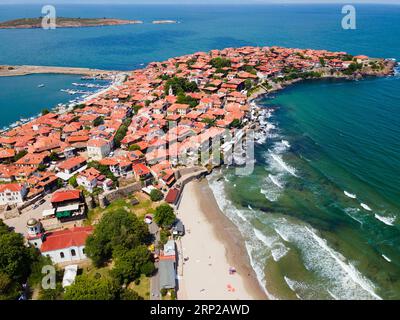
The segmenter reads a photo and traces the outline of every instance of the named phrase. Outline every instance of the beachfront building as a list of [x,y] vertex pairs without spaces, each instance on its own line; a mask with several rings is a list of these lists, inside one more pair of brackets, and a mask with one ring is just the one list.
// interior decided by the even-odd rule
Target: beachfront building
[[26,184],[11,183],[6,184],[0,185],[0,205],[15,205],[22,204],[24,201],[27,194],[27,189],[25,185]]
[[112,145],[111,145],[110,141],[103,139],[93,139],[88,141],[87,146],[88,157],[93,160],[100,160],[108,156],[110,153],[112,149]]
[[175,244],[174,240],[169,240],[165,245],[162,253],[159,258],[159,266],[158,266],[160,278],[160,289],[175,289],[176,287],[177,276],[176,271],[176,257]]
[[85,244],[88,237],[93,231],[94,227],[74,227],[76,228],[62,230],[51,232],[46,232],[44,236],[43,242],[40,247],[41,254],[44,256],[50,257],[53,263],[75,263],[87,259],[85,252]]
[[85,210],[86,208],[84,199],[81,190],[62,190],[54,193],[51,199],[51,203],[54,210],[54,214],[61,222],[65,222],[73,220],[82,219],[85,217]]

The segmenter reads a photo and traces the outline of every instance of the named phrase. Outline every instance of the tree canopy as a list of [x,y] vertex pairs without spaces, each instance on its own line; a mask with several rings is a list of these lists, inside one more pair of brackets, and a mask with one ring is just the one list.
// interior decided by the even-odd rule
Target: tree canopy
[[223,58],[219,57],[211,59],[210,64],[215,68],[219,69],[232,66],[231,65],[231,61],[228,59]]
[[176,95],[180,93],[190,92],[194,92],[198,91],[198,88],[196,83],[195,82],[191,82],[188,80],[184,78],[176,77],[174,77],[167,80],[165,87],[165,94],[169,93],[170,88],[172,88],[174,94]]
[[164,197],[163,193],[158,189],[153,189],[150,193],[150,197],[152,201],[159,201],[163,199]]
[[153,273],[155,269],[154,264],[151,259],[151,254],[145,245],[141,245],[135,248],[117,255],[114,267],[111,271],[111,275],[121,284],[127,284],[132,281],[137,279],[143,274],[149,276]]
[[117,211],[105,213],[96,228],[92,235],[88,237],[86,244],[86,252],[96,266],[100,266],[110,259],[113,255],[114,251],[118,250],[120,252],[124,250],[127,251],[141,245],[147,241],[149,236],[148,228],[144,222],[140,220],[134,215],[123,210],[117,210]]
[[156,208],[156,211],[154,215],[154,220],[157,224],[158,225],[164,227],[168,227],[172,225],[176,219],[173,209],[170,205],[166,204],[162,204]]
[[35,248],[25,246],[23,236],[13,231],[10,231],[8,226],[0,219],[0,299],[16,299],[21,288],[21,284],[26,281],[31,272],[32,264],[38,260],[39,254]]
[[112,279],[107,278],[103,277],[97,279],[93,277],[86,275],[81,275],[76,277],[75,281],[72,285],[67,287],[64,296],[64,300],[114,300],[118,299],[119,295],[120,288],[118,284]]
[[177,97],[177,103],[183,104],[187,104],[191,107],[193,108],[197,106],[199,102],[198,100],[190,96],[186,95],[182,92],[180,92]]

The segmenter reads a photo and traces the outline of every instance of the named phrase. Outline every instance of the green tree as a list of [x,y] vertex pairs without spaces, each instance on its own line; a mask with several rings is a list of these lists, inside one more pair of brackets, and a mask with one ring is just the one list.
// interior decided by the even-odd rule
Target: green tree
[[138,114],[138,111],[143,107],[140,105],[133,105],[132,108],[133,108],[134,114]]
[[112,279],[102,277],[97,279],[93,277],[86,275],[81,275],[76,277],[75,281],[72,285],[67,287],[64,296],[64,300],[114,300],[118,299],[120,289],[118,284]]
[[139,145],[135,144],[134,144],[130,146],[129,146],[128,150],[130,151],[134,151],[139,150],[141,149]]
[[128,128],[132,120],[132,118],[127,118],[117,131],[114,137],[114,143],[117,148],[119,148],[121,144],[122,139],[125,137],[128,131]]
[[39,295],[38,299],[41,300],[62,300],[63,296],[64,290],[61,284],[62,283],[57,283],[55,289],[41,289]]
[[15,162],[24,157],[28,152],[26,150],[22,150],[14,156],[14,160]]
[[223,58],[219,57],[211,59],[210,63],[214,68],[221,69],[226,67],[230,67],[231,65],[231,61],[228,59]]
[[166,81],[165,88],[165,94],[169,93],[170,88],[172,88],[174,94],[176,95],[180,93],[191,92],[195,92],[199,90],[196,83],[195,82],[191,82],[184,78],[176,77],[174,77]]
[[111,271],[111,275],[121,284],[127,284],[138,278],[143,274],[147,276],[151,275],[154,271],[154,265],[151,259],[151,254],[144,244],[125,252],[115,258],[115,266]]
[[163,193],[158,189],[153,189],[150,193],[150,199],[155,202],[162,200],[164,197]]
[[129,289],[122,289],[120,293],[120,300],[144,300],[144,298],[139,295],[136,291]]
[[158,225],[164,227],[168,227],[172,225],[176,219],[173,209],[170,205],[166,204],[162,204],[156,208],[156,211],[154,215],[154,219],[157,224]]
[[9,228],[0,218],[0,299],[15,299],[18,295],[21,289],[21,284],[26,281],[31,272],[32,264],[39,258],[39,254],[35,248],[25,246],[24,239],[22,235],[9,230]]
[[245,82],[245,88],[246,90],[250,90],[252,88],[253,84],[253,83],[250,79],[246,79]]
[[98,126],[104,124],[104,118],[100,116],[96,118],[93,122],[93,126],[97,127]]
[[45,164],[41,163],[40,165],[39,163],[38,170],[39,171],[41,171],[42,172],[46,170],[47,166]]
[[190,105],[191,108],[193,108],[197,106],[199,102],[198,100],[190,96],[186,95],[182,92],[179,92],[177,98],[177,103],[183,104],[187,104]]
[[50,156],[49,157],[51,161],[58,161],[59,159],[57,152],[53,152],[55,151],[51,152]]
[[230,127],[232,128],[236,128],[240,127],[240,123],[241,124],[239,119],[235,119],[231,122]]
[[47,109],[43,109],[41,112],[42,116],[50,113],[51,112]]
[[140,220],[134,215],[123,210],[112,211],[104,214],[92,235],[87,238],[86,245],[86,252],[96,266],[100,266],[110,259],[113,255],[114,251],[118,251],[120,253],[134,248],[144,243],[148,240],[149,236],[148,228],[144,222]]
[[76,188],[78,185],[77,181],[77,177],[75,175],[71,177],[68,181],[68,182],[72,187]]
[[88,168],[94,168],[100,172],[103,175],[110,179],[114,182],[117,182],[118,179],[113,174],[108,166],[100,164],[98,161],[92,161],[88,163]]

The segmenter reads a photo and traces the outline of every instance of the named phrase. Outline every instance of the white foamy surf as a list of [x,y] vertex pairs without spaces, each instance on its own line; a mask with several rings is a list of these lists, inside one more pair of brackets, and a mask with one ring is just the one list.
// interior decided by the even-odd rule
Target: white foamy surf
[[[326,241],[320,237],[309,227],[287,220],[284,224],[283,219],[270,216],[265,216],[265,223],[272,223],[278,234],[287,241],[296,246],[301,252],[304,265],[306,269],[322,277],[324,284],[337,299],[381,299],[375,292],[375,287],[373,283],[362,275],[361,273],[338,252],[329,247]],[[316,291],[311,287],[301,295],[306,294],[307,298],[312,298]]]
[[368,211],[372,211],[372,210],[369,206],[364,203],[361,203],[360,206],[364,209]]
[[276,185],[278,187],[282,189],[285,187],[280,183],[276,177],[270,174],[268,176],[272,183]]
[[382,222],[387,225],[392,226],[393,226],[396,219],[395,217],[389,217],[381,216],[377,214],[374,215],[376,219]]
[[346,191],[344,191],[344,194],[348,197],[354,199],[356,199],[358,197],[354,194],[350,193]]
[[295,177],[298,177],[297,173],[296,175],[296,170],[288,165],[283,161],[281,157],[273,153],[271,153],[271,156],[273,160],[275,160],[278,165],[283,169],[290,174]]

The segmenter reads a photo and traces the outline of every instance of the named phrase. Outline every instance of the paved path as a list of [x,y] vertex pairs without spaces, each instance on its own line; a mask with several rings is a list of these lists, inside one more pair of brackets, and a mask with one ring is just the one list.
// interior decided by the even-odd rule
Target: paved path
[[[151,277],[150,280],[150,300],[160,300],[160,285],[159,274],[157,271],[156,274]],[[160,240],[160,234],[158,226],[153,222],[153,223],[149,225],[149,230],[151,234],[155,236],[155,239],[154,244],[156,247]],[[156,261],[155,266],[158,271],[158,262],[157,263]]]

